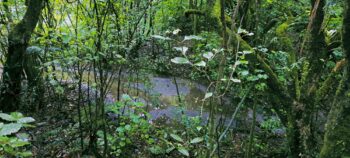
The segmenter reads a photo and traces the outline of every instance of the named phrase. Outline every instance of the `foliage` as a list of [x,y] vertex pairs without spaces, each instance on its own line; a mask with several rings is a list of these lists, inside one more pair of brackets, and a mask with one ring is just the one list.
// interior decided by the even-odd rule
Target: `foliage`
[[21,133],[20,130],[26,127],[33,127],[33,126],[29,124],[35,121],[32,117],[24,117],[22,113],[16,112],[9,114],[4,113],[0,113],[0,120],[6,121],[4,122],[0,121],[0,157],[3,156],[29,157],[33,156],[32,155],[31,151],[27,149],[27,146],[31,145],[30,144],[29,139],[29,135],[25,133]]

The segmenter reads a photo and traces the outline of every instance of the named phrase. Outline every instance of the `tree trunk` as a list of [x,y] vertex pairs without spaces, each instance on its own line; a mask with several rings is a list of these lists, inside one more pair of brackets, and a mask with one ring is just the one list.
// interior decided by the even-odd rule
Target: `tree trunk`
[[321,158],[329,158],[350,157],[350,63],[349,65],[350,59],[350,2],[347,0],[345,0],[344,16],[343,25],[343,46],[347,61],[347,65],[344,71],[343,79],[338,88],[337,95],[334,101],[334,103],[328,116],[326,127],[326,132],[324,138],[324,143],[320,155]]
[[9,45],[8,48],[8,52],[6,55],[6,63],[4,64],[3,79],[3,83],[1,87],[0,110],[5,112],[9,112],[18,110],[20,102],[21,83],[22,79],[23,69],[23,63],[25,56],[26,49],[32,33],[36,26],[43,7],[43,0],[29,0],[28,7],[26,12],[23,18],[10,32],[8,36],[8,41]]

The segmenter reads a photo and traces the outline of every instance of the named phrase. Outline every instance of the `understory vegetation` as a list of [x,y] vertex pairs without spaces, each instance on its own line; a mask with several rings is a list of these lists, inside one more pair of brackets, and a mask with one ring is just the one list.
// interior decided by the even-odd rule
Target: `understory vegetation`
[[346,158],[350,157],[350,1],[346,0],[14,0],[0,0],[0,158],[15,157],[92,157],[101,158],[130,157],[161,158],[174,157],[223,158]]

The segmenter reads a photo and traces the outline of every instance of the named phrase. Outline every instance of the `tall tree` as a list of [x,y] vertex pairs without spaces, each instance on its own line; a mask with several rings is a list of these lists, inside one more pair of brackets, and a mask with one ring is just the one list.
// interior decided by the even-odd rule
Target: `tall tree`
[[344,69],[342,81],[340,83],[338,87],[337,94],[330,112],[328,116],[328,120],[326,126],[326,132],[324,138],[324,144],[321,151],[320,156],[322,158],[329,158],[350,157],[350,63],[349,65],[350,59],[350,1],[345,0],[344,16],[343,23],[343,36],[342,41],[343,45],[343,49],[346,56],[346,61],[347,65]]
[[20,99],[21,86],[23,70],[23,64],[27,47],[32,34],[38,22],[41,12],[43,8],[43,0],[27,0],[26,3],[28,6],[25,14],[22,20],[17,24],[13,28],[9,33],[8,38],[8,52],[6,55],[6,61],[4,65],[3,78],[3,82],[0,93],[1,93],[0,102],[0,110],[7,112],[14,111],[18,109],[20,103]]

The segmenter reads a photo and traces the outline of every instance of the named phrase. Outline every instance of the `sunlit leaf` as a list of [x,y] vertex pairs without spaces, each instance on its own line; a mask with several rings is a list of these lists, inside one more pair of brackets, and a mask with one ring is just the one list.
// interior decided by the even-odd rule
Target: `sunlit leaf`
[[204,99],[204,100],[209,98],[213,96],[213,93],[211,92],[207,93],[206,92]]
[[22,124],[14,123],[9,123],[11,124],[7,124],[3,125],[3,126],[0,131],[0,136],[9,135],[13,133],[15,133],[19,131],[23,126]]
[[203,138],[202,137],[198,137],[193,139],[189,142],[192,144],[195,144],[203,141]]
[[180,57],[176,57],[172,59],[171,58],[171,62],[178,64],[188,64],[191,62],[186,58]]
[[7,121],[15,121],[16,119],[12,116],[4,113],[0,113],[0,118]]
[[194,64],[195,66],[204,67],[206,66],[206,62],[202,61],[199,62]]
[[209,60],[215,55],[211,52],[207,52],[203,54],[203,57],[207,58]]
[[241,80],[240,79],[236,79],[232,78],[231,81],[237,83],[241,83]]
[[17,123],[30,123],[35,121],[35,119],[31,117],[25,117],[23,118],[22,118],[18,120],[17,119]]
[[182,52],[183,55],[187,55],[186,54],[188,50],[188,47],[174,47],[175,50]]

